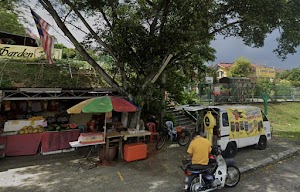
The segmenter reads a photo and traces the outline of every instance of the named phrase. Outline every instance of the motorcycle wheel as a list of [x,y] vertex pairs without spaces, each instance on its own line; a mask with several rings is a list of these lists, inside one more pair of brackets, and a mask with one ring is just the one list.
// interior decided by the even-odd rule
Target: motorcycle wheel
[[165,143],[167,139],[167,135],[165,134],[161,134],[163,135],[159,136],[158,140],[157,138],[156,149],[158,150],[162,148]]
[[180,134],[179,132],[177,136],[178,138],[178,143],[180,146],[184,146],[188,144],[189,143],[191,139],[191,135],[190,132],[189,132],[185,130],[181,131]]
[[240,179],[240,171],[237,167],[233,165],[229,165],[228,167],[227,165],[227,174],[225,182],[225,187],[229,187],[228,188],[236,186],[239,183]]
[[[204,191],[202,190],[204,189],[200,189],[196,188],[195,187],[194,185],[199,183],[200,185],[200,181],[199,176],[195,176],[192,180],[189,187],[189,191],[194,192]],[[202,188],[205,184],[205,182],[202,178],[201,183],[200,187],[201,186]]]

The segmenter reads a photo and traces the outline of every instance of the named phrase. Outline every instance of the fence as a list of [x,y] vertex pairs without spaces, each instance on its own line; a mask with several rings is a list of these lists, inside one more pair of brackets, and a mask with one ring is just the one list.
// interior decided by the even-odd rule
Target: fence
[[[244,92],[248,94],[244,94],[236,95],[238,94],[230,95],[213,95],[213,93],[210,94],[212,95],[201,95],[200,98],[202,101],[214,104],[225,104],[242,103],[263,102],[262,94],[263,90],[258,89],[256,94],[251,94],[251,92],[247,91]],[[273,87],[273,88],[270,92],[268,102],[279,102],[300,101],[300,87],[297,87],[285,86],[283,91],[281,84],[277,86]],[[258,88],[253,87],[252,90],[256,89]],[[249,89],[249,87],[246,88]]]

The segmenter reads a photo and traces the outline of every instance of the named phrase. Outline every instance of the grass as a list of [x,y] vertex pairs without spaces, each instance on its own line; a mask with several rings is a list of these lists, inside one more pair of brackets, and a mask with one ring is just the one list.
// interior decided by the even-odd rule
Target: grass
[[[269,103],[268,106],[268,114],[267,116],[270,121],[271,125],[273,129],[273,135],[276,136],[296,141],[300,141],[300,115],[299,117],[300,109],[300,102],[286,102],[282,103]],[[264,108],[263,104],[257,104],[256,106],[260,107],[261,109],[265,109]]]

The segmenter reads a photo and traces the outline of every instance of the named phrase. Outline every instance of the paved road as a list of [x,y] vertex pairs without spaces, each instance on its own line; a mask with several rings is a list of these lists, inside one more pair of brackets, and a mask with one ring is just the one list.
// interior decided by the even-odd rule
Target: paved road
[[228,192],[226,191],[235,192],[245,191],[266,192],[280,192],[284,191],[295,192],[300,192],[300,156],[298,155],[277,163],[250,173],[242,175],[241,181],[236,187],[229,189],[223,189],[219,191],[224,192]]
[[[12,157],[8,157],[4,159],[0,159],[0,192],[73,192],[77,191],[86,192],[94,191],[109,192],[138,192],[142,191],[153,192],[182,192],[184,185],[184,176],[183,172],[179,167],[181,160],[186,158],[187,154],[187,146],[182,147],[177,144],[171,143],[167,143],[162,150],[157,151],[154,144],[149,144],[147,159],[128,163],[124,161],[114,161],[110,164],[106,166],[104,165],[91,169],[91,164],[85,160],[81,159],[83,155],[84,148],[69,153],[65,153],[50,155],[43,155]],[[240,184],[232,190],[237,191],[299,191],[299,178],[300,168],[296,166],[298,160],[298,166],[300,165],[299,158],[296,160],[289,160],[293,166],[289,168],[274,169],[263,169],[262,173],[256,172],[250,175],[248,173],[244,174]],[[267,158],[279,158],[279,154],[289,149],[300,146],[298,144],[276,138],[272,138],[266,150],[258,150],[250,148],[239,149],[236,158],[236,162],[239,168],[243,168],[246,165],[254,165],[258,162]],[[80,158],[83,164],[81,168],[77,171]],[[93,157],[97,160],[97,151],[94,151]],[[282,181],[277,175],[283,173]],[[229,191],[226,188],[219,191]],[[275,166],[282,166],[286,163],[284,163]],[[266,172],[272,177],[266,176]],[[280,187],[277,187],[277,179]],[[258,181],[254,180],[259,177]],[[289,172],[285,173],[286,169]],[[275,179],[275,182],[271,179]]]

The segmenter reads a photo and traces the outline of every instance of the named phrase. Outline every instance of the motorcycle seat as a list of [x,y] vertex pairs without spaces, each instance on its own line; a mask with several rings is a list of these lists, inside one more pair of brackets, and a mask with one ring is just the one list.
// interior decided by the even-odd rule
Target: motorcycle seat
[[189,171],[194,171],[207,172],[208,171],[210,167],[207,165],[195,164],[191,164],[193,165],[189,165],[188,168]]

